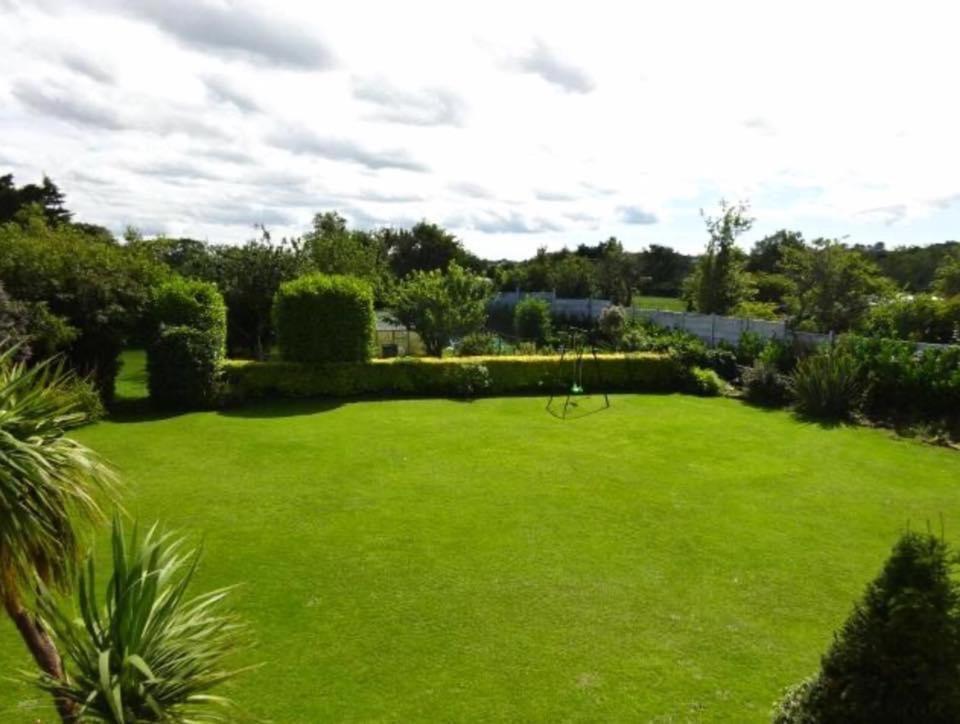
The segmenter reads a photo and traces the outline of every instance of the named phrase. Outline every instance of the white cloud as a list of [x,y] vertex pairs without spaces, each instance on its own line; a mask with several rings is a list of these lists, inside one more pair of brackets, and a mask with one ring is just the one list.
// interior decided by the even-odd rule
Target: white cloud
[[537,247],[591,243],[615,233],[630,249],[657,242],[695,252],[705,241],[698,208],[712,209],[719,198],[751,198],[758,221],[747,241],[783,226],[802,229],[808,237],[847,234],[852,241],[927,242],[957,236],[960,103],[952,93],[954,32],[960,12],[953,4],[924,1],[908,6],[815,0],[797,7],[736,0],[722,4],[687,1],[649,6],[601,0],[588,6],[536,1],[521,3],[355,2],[318,7],[306,1],[214,0],[122,3],[117,0],[41,0],[0,6],[0,124],[7,167],[26,183],[46,172],[62,184],[78,217],[120,229],[127,223],[226,242],[249,238],[253,221],[268,220],[277,234],[300,234],[315,211],[338,209],[360,224],[426,218],[450,224],[472,250],[493,257],[531,255]]

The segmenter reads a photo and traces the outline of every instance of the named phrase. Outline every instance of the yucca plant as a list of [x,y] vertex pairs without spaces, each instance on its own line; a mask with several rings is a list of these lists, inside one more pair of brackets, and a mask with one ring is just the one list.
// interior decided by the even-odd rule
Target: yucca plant
[[245,628],[236,617],[224,611],[224,600],[231,589],[222,589],[191,597],[186,596],[200,557],[200,551],[186,549],[183,540],[159,531],[156,525],[141,536],[136,529],[127,541],[119,518],[114,519],[112,534],[112,573],[107,584],[103,605],[99,605],[94,558],[90,556],[78,576],[77,591],[78,618],[65,608],[65,601],[49,596],[41,598],[41,610],[49,624],[69,666],[67,682],[44,674],[36,681],[42,689],[74,703],[77,721],[128,724],[135,722],[193,722],[236,721],[237,713],[226,698],[209,694],[210,690],[239,672],[227,668],[227,659],[246,640]]
[[[41,619],[28,609],[38,585],[55,590],[67,590],[73,582],[77,566],[86,548],[84,540],[90,526],[104,519],[99,499],[112,498],[115,487],[112,472],[93,451],[66,436],[68,430],[88,420],[81,403],[71,391],[75,378],[56,362],[46,361],[30,367],[16,360],[17,346],[0,343],[0,600],[37,664],[51,682],[63,682],[64,674],[61,658]],[[64,721],[72,721],[73,705],[52,686],[58,710]]]
[[849,353],[840,349],[832,348],[807,357],[800,361],[790,379],[790,390],[800,412],[813,417],[840,419],[848,418],[860,405],[863,391],[859,365]]

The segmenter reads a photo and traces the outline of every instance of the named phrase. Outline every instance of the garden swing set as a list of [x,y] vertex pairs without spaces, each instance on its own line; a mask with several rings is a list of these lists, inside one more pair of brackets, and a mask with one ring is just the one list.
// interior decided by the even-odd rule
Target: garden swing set
[[[589,415],[610,408],[610,402],[602,377],[602,369],[598,357],[597,339],[594,332],[582,329],[573,328],[567,331],[565,340],[561,345],[556,382],[552,387],[546,410],[552,415],[562,420]],[[584,382],[584,365],[593,362],[593,384],[602,392],[596,397],[586,389]],[[562,406],[559,402],[563,398]]]

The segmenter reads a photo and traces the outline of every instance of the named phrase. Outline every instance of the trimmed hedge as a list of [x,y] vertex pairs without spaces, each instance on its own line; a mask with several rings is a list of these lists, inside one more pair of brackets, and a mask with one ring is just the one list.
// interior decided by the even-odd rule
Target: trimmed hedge
[[222,384],[222,339],[214,332],[201,330],[186,326],[164,327],[148,349],[147,364],[149,394],[152,402],[157,406],[170,409],[193,409],[213,406],[219,401]]
[[162,326],[179,327],[188,327],[215,334],[221,341],[221,354],[224,349],[227,327],[227,309],[223,298],[215,284],[193,279],[175,278],[161,285],[156,291],[151,302],[151,310],[150,315],[154,325],[154,330],[157,334]]
[[354,277],[336,275],[310,274],[282,284],[275,297],[273,310],[278,343],[283,360],[295,362],[362,362],[370,359],[376,325],[373,290],[367,282]]
[[[494,395],[529,393],[545,394],[566,392],[572,380],[572,363],[565,362],[561,372],[558,356],[495,356],[491,357],[379,359],[364,363],[303,364],[283,362],[229,361],[226,367],[227,380],[233,397],[240,399],[271,397],[340,397],[362,395],[440,396],[489,394]],[[672,357],[660,354],[641,353],[605,355],[598,357],[602,387],[597,384],[597,373],[592,361],[585,360],[583,366],[583,385],[586,391],[617,391],[648,392],[681,390],[687,378],[681,365]]]

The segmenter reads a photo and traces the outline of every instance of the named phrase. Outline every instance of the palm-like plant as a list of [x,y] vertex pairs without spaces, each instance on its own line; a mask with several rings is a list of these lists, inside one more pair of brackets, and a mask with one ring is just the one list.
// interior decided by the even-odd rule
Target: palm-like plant
[[71,666],[68,683],[43,674],[38,681],[40,687],[75,704],[78,721],[123,724],[138,722],[206,722],[226,720],[223,708],[212,708],[210,704],[228,705],[228,700],[207,692],[239,672],[225,669],[225,660],[244,638],[245,627],[233,616],[222,611],[222,604],[230,589],[222,589],[187,599],[186,593],[199,561],[199,550],[185,550],[182,540],[158,532],[156,525],[141,537],[135,530],[127,543],[119,519],[114,520],[112,539],[113,571],[107,586],[104,605],[99,606],[94,562],[91,556],[79,575],[77,592],[80,620],[73,618],[53,597],[42,598],[41,609]]
[[[50,360],[31,367],[15,360],[16,346],[0,346],[0,599],[40,669],[52,680],[64,681],[63,666],[55,646],[41,620],[26,608],[39,583],[46,588],[68,590],[85,548],[84,539],[89,525],[104,519],[97,498],[113,496],[114,479],[110,470],[93,451],[66,436],[65,432],[87,420],[70,388],[74,377]],[[60,717],[70,721],[74,707],[54,690]]]

